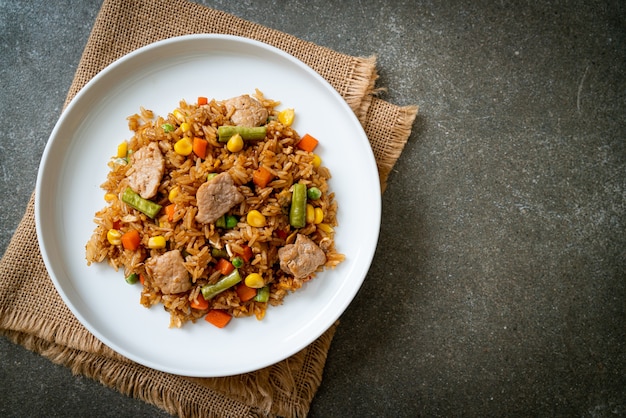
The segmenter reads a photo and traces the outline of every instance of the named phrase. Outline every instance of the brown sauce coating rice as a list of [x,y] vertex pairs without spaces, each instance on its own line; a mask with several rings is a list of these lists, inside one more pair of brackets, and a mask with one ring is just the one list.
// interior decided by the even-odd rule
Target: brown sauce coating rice
[[[86,246],[87,264],[106,262],[116,270],[122,269],[125,277],[135,272],[143,280],[140,303],[146,307],[161,303],[170,314],[170,328],[204,317],[209,309],[222,309],[237,317],[254,315],[261,321],[269,305],[280,305],[286,295],[300,288],[315,275],[297,280],[280,269],[277,253],[282,246],[293,243],[297,233],[307,235],[325,252],[327,262],[316,271],[334,267],[344,260],[344,255],[337,252],[334,242],[337,206],[328,184],[331,174],[324,165],[314,166],[314,154],[295,147],[301,135],[276,119],[278,102],[266,99],[257,89],[255,96],[268,110],[267,134],[264,141],[247,141],[242,151],[230,152],[217,138],[217,127],[231,124],[225,106],[215,99],[202,106],[181,101],[177,109],[163,118],[142,107],[139,113],[128,117],[128,125],[133,134],[127,142],[131,153],[150,143],[157,143],[165,159],[165,172],[155,197],[150,200],[163,206],[175,204],[173,220],[162,210],[152,219],[122,202],[121,197],[129,182],[127,175],[132,166],[114,158],[109,163],[110,171],[102,187],[107,196],[114,196],[106,206],[95,214],[96,228]],[[196,309],[190,307],[190,301],[195,299],[203,285],[216,282],[222,276],[216,269],[216,259],[212,254],[213,249],[226,250],[230,256],[243,254],[247,245],[252,251],[253,257],[239,269],[242,278],[251,273],[259,273],[270,289],[269,302],[241,301],[233,287],[210,299],[208,309]],[[196,192],[209,174],[228,172],[245,199],[227,213],[239,219],[236,227],[227,229],[197,222]],[[176,248],[184,254],[184,264],[192,284],[190,291],[176,294],[164,294],[153,282],[145,267],[145,260]],[[297,230],[290,226],[288,213],[291,200],[291,186],[298,182],[321,189],[321,199],[308,202],[321,209],[324,217],[320,224],[311,223]],[[205,138],[208,142],[206,158],[202,159],[192,154],[183,157],[174,151],[174,144],[184,136]],[[140,232],[141,243],[137,251],[125,250],[122,245],[112,245],[106,237],[110,229],[116,229],[123,233],[133,228]],[[273,180],[262,189],[252,182],[253,174],[260,165],[272,172]],[[246,221],[246,213],[256,209],[266,217],[266,227],[252,227]],[[167,242],[164,249],[148,249],[149,238],[162,235]],[[170,191],[176,187],[179,193],[169,202]],[[191,126],[187,132],[182,132],[181,125],[183,121]],[[165,132],[163,124],[171,124],[176,130]]]

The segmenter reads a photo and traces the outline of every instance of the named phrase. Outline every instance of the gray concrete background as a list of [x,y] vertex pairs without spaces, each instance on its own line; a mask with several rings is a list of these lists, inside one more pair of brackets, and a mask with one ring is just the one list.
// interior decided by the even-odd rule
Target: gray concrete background
[[[626,416],[626,174],[625,129],[626,101],[626,7],[622,1],[563,1],[529,2],[450,1],[334,2],[294,0],[288,1],[205,1],[201,3],[348,54],[378,57],[379,85],[388,89],[381,97],[399,105],[418,104],[421,109],[410,139],[392,175],[383,199],[383,216],[378,250],[364,286],[346,311],[330,351],[322,384],[312,404],[310,417],[353,416]],[[101,2],[91,1],[0,1],[0,117],[3,125],[0,140],[0,249],[4,252],[33,190],[41,153],[57,118]],[[33,416],[167,416],[162,411],[72,373],[0,337],[0,416]]]

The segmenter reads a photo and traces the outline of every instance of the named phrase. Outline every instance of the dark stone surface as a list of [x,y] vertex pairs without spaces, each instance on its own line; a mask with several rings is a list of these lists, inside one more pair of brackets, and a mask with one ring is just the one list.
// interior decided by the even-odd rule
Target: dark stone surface
[[[207,5],[351,55],[377,56],[383,98],[399,105],[418,104],[421,110],[409,142],[390,178],[383,200],[383,218],[377,254],[363,287],[344,315],[329,354],[323,382],[311,406],[310,416],[626,416],[626,121],[626,10],[623,2],[519,2],[457,1],[332,2],[294,1],[202,1]],[[0,1],[0,69],[2,134],[0,138],[0,249],[4,252],[34,188],[41,153],[58,116],[101,2]],[[0,416],[167,416],[161,410],[118,393],[0,338]]]

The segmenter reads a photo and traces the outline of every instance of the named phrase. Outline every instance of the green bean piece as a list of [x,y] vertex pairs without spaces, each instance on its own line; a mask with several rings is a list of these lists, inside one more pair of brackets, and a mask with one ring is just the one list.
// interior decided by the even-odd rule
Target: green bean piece
[[266,126],[255,127],[239,126],[229,126],[225,125],[218,127],[218,132],[219,142],[227,142],[231,137],[237,133],[241,135],[242,139],[247,140],[264,140],[267,132]]
[[161,125],[161,126],[164,132],[169,133],[169,132],[173,132],[175,129],[175,128],[172,124],[168,123],[165,123]]
[[242,279],[238,269],[234,269],[231,273],[227,275],[222,277],[217,283],[213,284],[207,284],[202,287],[201,290],[203,297],[207,300],[209,300],[217,295],[222,292],[230,288],[239,283]]
[[316,187],[312,187],[307,189],[307,195],[308,199],[313,200],[317,200],[321,198],[322,193],[320,189]]
[[269,300],[270,293],[270,289],[269,285],[267,285],[263,287],[259,289],[258,288],[257,294],[254,299],[254,301],[259,302],[268,302]]
[[221,249],[214,247],[213,247],[211,251],[212,258],[213,257],[217,259],[218,258],[224,258],[228,257],[228,253],[225,249]]
[[129,284],[135,284],[139,279],[139,275],[136,273],[131,273],[127,278],[126,276],[125,281]]
[[225,228],[226,226],[226,219],[224,215],[221,215],[215,222],[215,226],[221,228]]
[[291,206],[289,215],[289,219],[290,225],[296,228],[303,228],[306,224],[306,208],[307,196],[306,185],[301,183],[297,183],[293,185],[293,188]]
[[216,177],[219,174],[217,173],[208,173],[207,177],[207,181],[209,181]]
[[161,210],[162,206],[153,202],[143,198],[129,187],[127,187],[122,196],[122,201],[124,202],[133,208],[143,213],[150,218],[154,218],[160,210]]

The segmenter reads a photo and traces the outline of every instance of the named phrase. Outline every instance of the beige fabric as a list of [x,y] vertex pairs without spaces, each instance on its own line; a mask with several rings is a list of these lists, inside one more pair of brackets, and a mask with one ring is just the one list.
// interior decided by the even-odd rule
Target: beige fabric
[[[321,383],[324,364],[337,324],[309,346],[286,360],[258,371],[242,375],[219,378],[191,378],[167,374],[141,366],[112,351],[86,330],[71,313],[55,290],[43,263],[37,243],[34,215],[34,200],[32,196],[23,217],[0,263],[0,332],[17,343],[71,369],[75,373],[88,376],[125,394],[147,401],[174,415],[211,417],[278,416],[292,417],[306,415],[314,395]],[[326,79],[344,98],[363,124],[376,158],[383,189],[387,177],[407,141],[417,110],[416,106],[398,107],[373,96],[376,77],[375,58],[358,58],[345,55],[224,13],[182,0],[140,0],[129,2],[122,0],[105,0],[86,46],[65,104],[95,75],[107,65],[131,51],[158,40],[191,33],[222,33],[248,37],[276,46],[305,62]],[[189,16],[185,21],[170,19],[174,15]],[[47,294],[46,298],[32,298],[34,294]]]

